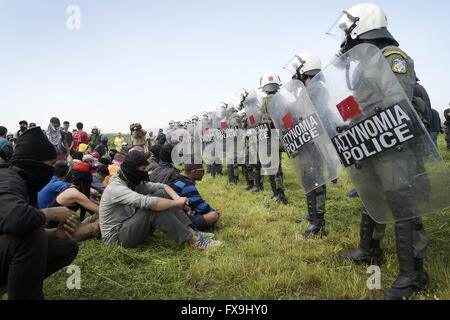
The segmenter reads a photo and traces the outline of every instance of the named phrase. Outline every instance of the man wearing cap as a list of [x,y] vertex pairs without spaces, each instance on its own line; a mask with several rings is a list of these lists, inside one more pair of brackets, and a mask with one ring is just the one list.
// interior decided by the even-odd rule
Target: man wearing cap
[[[0,289],[6,285],[9,299],[43,299],[43,280],[73,261],[79,251],[77,241],[69,240],[76,231],[76,220],[74,212],[64,207],[39,210],[37,193],[49,182],[53,175],[56,158],[56,151],[52,144],[45,137],[40,127],[36,127],[23,132],[19,138],[10,164],[0,167]],[[49,229],[42,228],[47,221],[59,221],[57,228]]]

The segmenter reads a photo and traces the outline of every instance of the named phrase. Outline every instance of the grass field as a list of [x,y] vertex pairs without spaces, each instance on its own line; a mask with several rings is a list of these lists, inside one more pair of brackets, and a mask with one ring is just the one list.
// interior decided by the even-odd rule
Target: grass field
[[[81,268],[81,290],[68,290],[65,283],[69,275],[65,268],[45,281],[44,290],[47,299],[249,299],[284,299],[289,300],[312,299],[383,299],[383,290],[390,287],[398,272],[393,225],[388,225],[382,245],[385,261],[381,268],[381,290],[369,290],[365,284],[369,276],[366,265],[356,265],[339,260],[338,253],[343,250],[350,250],[359,244],[359,227],[362,205],[361,200],[347,198],[346,193],[353,187],[345,173],[339,178],[338,185],[329,185],[326,217],[328,237],[321,239],[301,240],[299,235],[306,227],[307,223],[295,224],[296,217],[303,216],[306,211],[305,194],[298,185],[286,158],[283,164],[286,194],[289,202],[286,206],[270,201],[271,192],[267,177],[265,181],[265,191],[255,195],[241,189],[245,183],[241,174],[239,186],[228,186],[226,175],[212,179],[208,174],[198,185],[199,190],[212,207],[222,210],[222,217],[215,237],[225,242],[221,248],[208,252],[202,252],[187,245],[182,250],[164,234],[158,231],[140,248],[126,250],[118,246],[105,246],[102,241],[94,239],[80,243],[80,252],[73,263]],[[450,208],[442,212],[424,217],[424,225],[429,239],[428,254],[424,267],[430,276],[431,282],[428,292],[417,295],[413,299],[450,299],[450,227]],[[439,135],[440,150],[449,165],[450,155],[445,149],[443,135]]]

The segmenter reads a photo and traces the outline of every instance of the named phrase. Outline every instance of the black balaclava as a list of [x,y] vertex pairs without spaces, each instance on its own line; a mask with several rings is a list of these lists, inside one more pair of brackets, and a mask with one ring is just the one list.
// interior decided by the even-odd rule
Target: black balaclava
[[133,190],[142,182],[149,181],[149,177],[147,171],[141,171],[137,168],[144,165],[147,166],[148,164],[147,160],[144,155],[137,151],[131,151],[127,156],[123,162],[120,167],[119,173],[119,177],[124,181],[128,182],[130,188]]
[[30,189],[34,192],[38,192],[52,179],[54,172],[54,167],[43,163],[43,161],[52,160],[56,160],[56,151],[53,145],[48,140],[43,133],[41,127],[36,127],[27,130],[19,137],[11,160],[11,165],[19,167],[27,173],[27,178]]

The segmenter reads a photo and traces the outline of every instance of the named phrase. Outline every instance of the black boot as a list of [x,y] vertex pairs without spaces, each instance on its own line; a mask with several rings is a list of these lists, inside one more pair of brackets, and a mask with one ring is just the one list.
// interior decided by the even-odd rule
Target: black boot
[[278,196],[279,197],[275,200],[281,202],[286,205],[288,202],[285,195],[284,190],[280,189],[277,190]]
[[227,165],[227,170],[228,180],[228,184],[230,184],[234,183],[233,169],[233,165]]
[[276,200],[280,199],[279,198],[278,190],[276,188],[275,176],[271,175],[269,175],[269,180],[271,187],[273,193],[272,194],[271,199]]
[[[413,253],[413,224],[411,220],[405,220],[407,221],[396,222],[395,226],[397,247],[397,254],[399,262],[400,271],[399,275],[392,285],[390,289],[384,291],[384,296],[385,300],[398,300],[409,299],[414,293],[426,288],[423,283],[418,282],[425,282],[423,278],[425,274],[428,279],[428,275],[423,272],[423,265],[420,265],[420,261],[415,261]],[[416,268],[422,269],[422,271],[416,271]]]
[[377,265],[381,260],[382,256],[382,252],[379,246],[379,241],[373,241],[372,237],[375,226],[375,222],[367,213],[364,208],[363,211],[360,227],[360,242],[359,247],[352,251],[347,253],[341,252],[339,255],[340,258],[349,260],[355,263],[364,263],[371,264],[375,262]]
[[246,182],[246,186],[242,188],[244,189],[242,190],[249,190],[253,188],[254,184],[253,180],[250,179],[250,175],[248,170],[244,165],[243,167],[243,174],[245,178]]
[[264,190],[263,183],[263,179],[264,177],[260,175],[258,171],[255,174],[255,185],[252,190],[252,193],[256,193]]
[[318,194],[314,191],[307,193],[308,216],[309,224],[305,232],[300,235],[304,238],[307,238],[317,236],[321,237],[326,236],[325,227],[325,221],[323,217],[323,213],[320,213],[317,207],[316,194]]
[[420,288],[426,289],[429,285],[429,277],[427,273],[423,270],[423,259],[415,258],[414,258],[414,269],[416,272],[417,278]]

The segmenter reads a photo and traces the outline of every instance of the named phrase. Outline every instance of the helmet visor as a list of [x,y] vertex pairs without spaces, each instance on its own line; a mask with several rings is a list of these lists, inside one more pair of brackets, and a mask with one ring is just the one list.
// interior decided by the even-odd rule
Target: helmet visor
[[346,39],[347,35],[351,32],[354,27],[355,24],[358,19],[350,15],[347,11],[343,11],[343,12],[332,26],[326,33],[328,35],[336,39],[341,43]]
[[286,72],[288,72],[290,76],[296,74],[297,69],[301,68],[301,66],[306,62],[297,55],[294,56],[294,57],[290,59],[288,63],[287,62],[283,68]]

